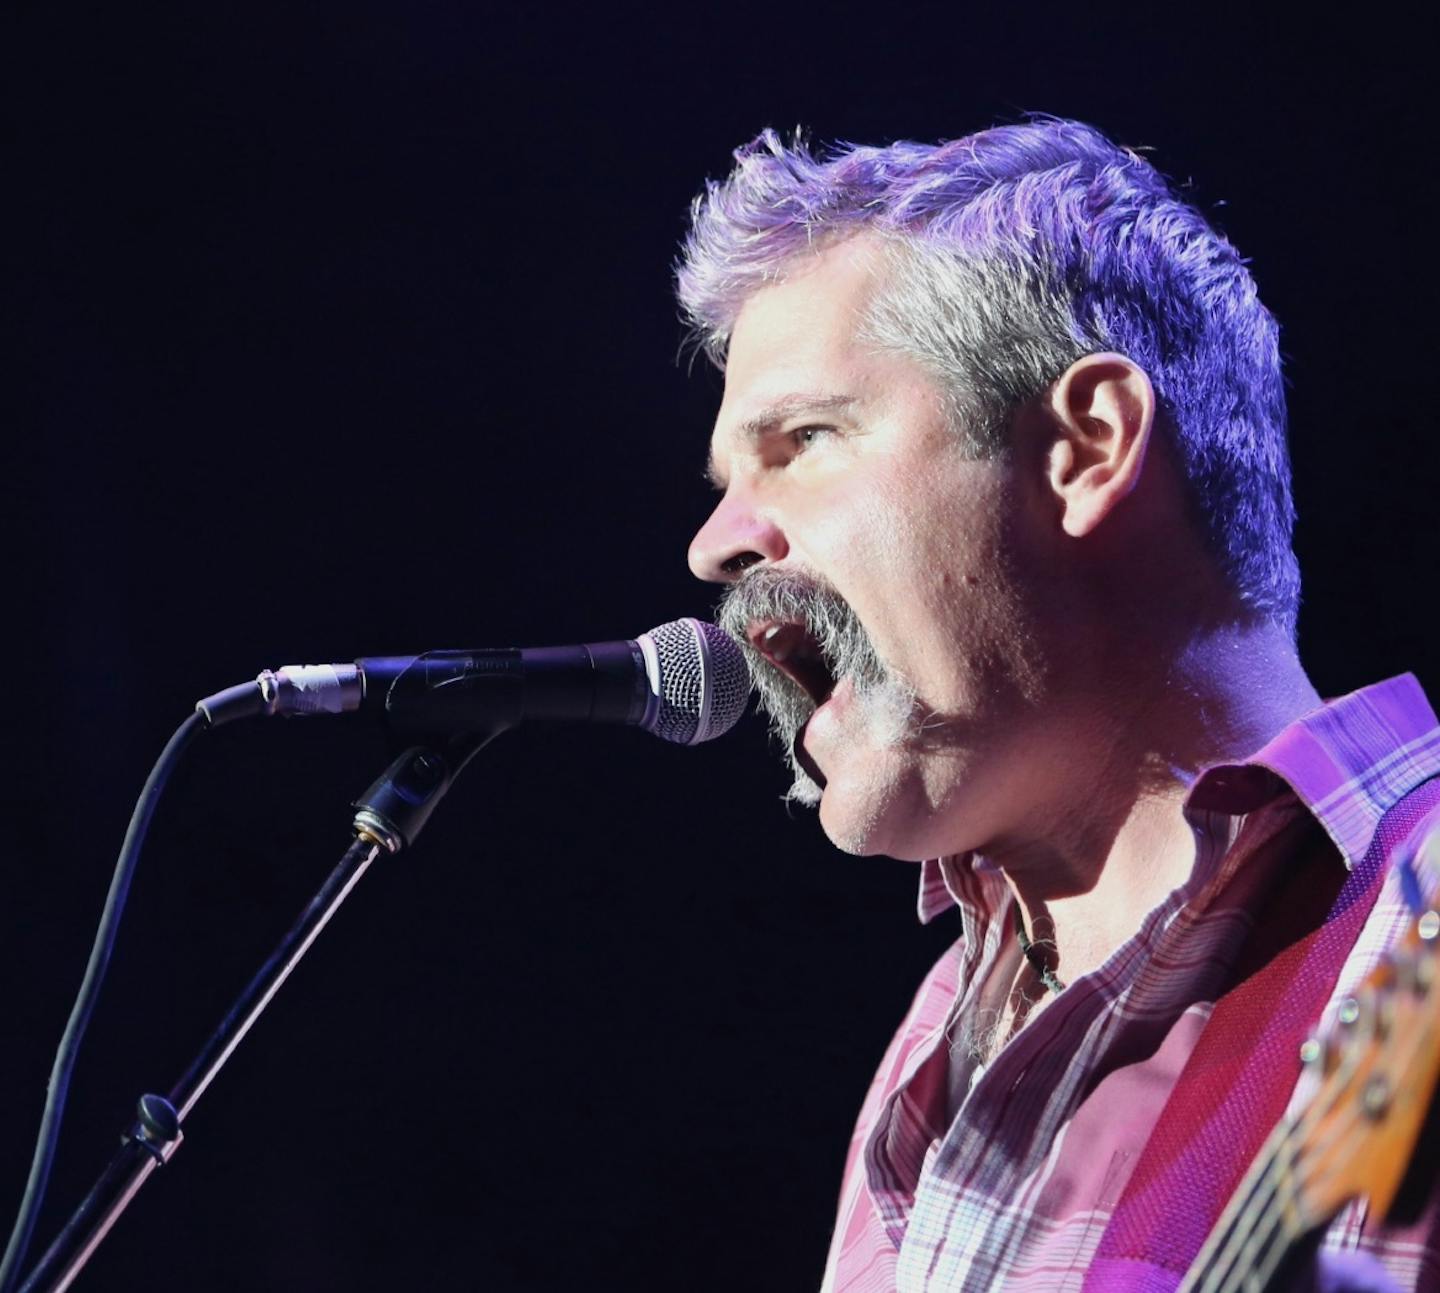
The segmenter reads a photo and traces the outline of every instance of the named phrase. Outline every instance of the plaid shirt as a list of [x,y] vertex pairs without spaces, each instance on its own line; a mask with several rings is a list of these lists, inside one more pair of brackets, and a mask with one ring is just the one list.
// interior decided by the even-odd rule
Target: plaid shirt
[[[1366,855],[1383,814],[1418,785],[1440,774],[1440,728],[1415,678],[1405,675],[1332,702],[1295,723],[1245,763],[1208,769],[1192,786],[1184,807],[1197,839],[1197,862],[1190,879],[1147,915],[1138,932],[1094,971],[1078,979],[984,1065],[962,1040],[989,999],[986,983],[1010,981],[1020,955],[1007,918],[1012,898],[1003,877],[972,855],[923,863],[918,911],[923,922],[957,905],[963,935],[925,978],[869,1089],[848,1155],[823,1293],[917,1293],[921,1290],[1077,1290],[1151,1131],[1254,925],[1253,908],[1265,876],[1307,861],[1338,878]],[[1371,1227],[1362,1201],[1346,1208],[1325,1234],[1325,1249],[1367,1251],[1406,1289],[1440,1288],[1434,1207],[1409,1231]],[[1398,871],[1387,869],[1378,899],[1348,957],[1321,1020],[1322,1027],[1412,921]],[[1174,1287],[1174,1277],[1156,1270],[1154,1289]]]

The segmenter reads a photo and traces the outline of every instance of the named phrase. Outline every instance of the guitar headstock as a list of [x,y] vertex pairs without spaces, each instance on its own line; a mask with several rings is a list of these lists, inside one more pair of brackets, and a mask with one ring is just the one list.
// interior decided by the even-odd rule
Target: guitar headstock
[[[1318,1089],[1287,1134],[1290,1184],[1298,1212],[1312,1225],[1330,1217],[1352,1198],[1367,1196],[1374,1216],[1386,1216],[1408,1168],[1440,1078],[1440,1015],[1436,999],[1440,991],[1440,911],[1431,908],[1418,914],[1400,943],[1341,1006],[1337,1023],[1327,1036],[1310,1039],[1302,1049],[1302,1059],[1319,1077]],[[1406,865],[1440,869],[1440,831],[1431,829]]]

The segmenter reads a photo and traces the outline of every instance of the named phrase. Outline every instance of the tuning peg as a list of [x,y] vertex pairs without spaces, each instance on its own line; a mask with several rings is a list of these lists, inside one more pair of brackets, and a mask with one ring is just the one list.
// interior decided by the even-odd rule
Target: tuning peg
[[1416,922],[1416,931],[1418,942],[1415,955],[1413,977],[1415,991],[1422,996],[1427,995],[1435,976],[1435,961],[1437,942],[1440,938],[1440,913],[1432,909],[1423,913]]
[[1388,1109],[1391,1097],[1390,1083],[1383,1074],[1377,1074],[1366,1081],[1360,1093],[1360,1101],[1362,1110],[1367,1117],[1373,1120],[1379,1119]]

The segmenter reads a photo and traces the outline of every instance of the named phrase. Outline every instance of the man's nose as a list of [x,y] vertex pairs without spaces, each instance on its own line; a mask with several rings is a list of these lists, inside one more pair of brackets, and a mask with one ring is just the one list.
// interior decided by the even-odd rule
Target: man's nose
[[778,562],[788,554],[788,546],[781,528],[774,518],[754,506],[745,493],[732,486],[692,541],[689,551],[689,566],[699,579],[714,582],[733,582],[749,567],[765,562]]

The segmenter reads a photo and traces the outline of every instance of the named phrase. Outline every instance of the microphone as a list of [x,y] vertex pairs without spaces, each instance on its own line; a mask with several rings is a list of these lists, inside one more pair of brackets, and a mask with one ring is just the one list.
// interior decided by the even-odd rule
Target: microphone
[[527,720],[619,723],[638,726],[667,741],[691,746],[726,733],[744,712],[750,689],[749,668],[736,641],[715,625],[690,618],[667,622],[632,640],[553,647],[434,651],[414,656],[365,656],[350,663],[288,666],[262,672],[255,681],[221,691],[198,702],[196,708],[212,726],[255,714],[290,716],[365,711],[382,714],[406,731],[419,734],[497,733]]

